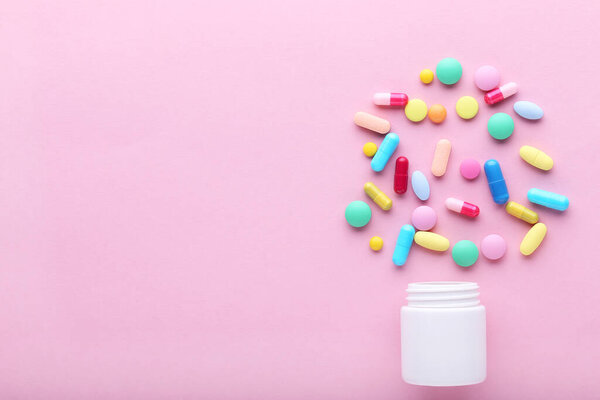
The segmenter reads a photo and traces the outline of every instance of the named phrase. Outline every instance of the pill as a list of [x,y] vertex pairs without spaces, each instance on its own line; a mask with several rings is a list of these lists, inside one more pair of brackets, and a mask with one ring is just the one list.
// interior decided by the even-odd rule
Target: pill
[[484,95],[484,101],[488,104],[492,105],[497,103],[517,93],[518,87],[516,83],[510,82],[492,90],[488,92]]
[[391,127],[390,122],[384,119],[365,112],[357,112],[354,117],[354,123],[359,126],[381,134],[385,134],[389,132]]
[[527,196],[529,201],[536,204],[560,211],[563,211],[567,209],[569,205],[569,200],[566,196],[551,192],[535,188],[533,188],[528,191]]
[[479,253],[477,246],[472,241],[466,240],[461,240],[454,245],[452,252],[452,257],[456,264],[462,267],[469,267],[473,265],[478,259]]
[[414,171],[411,178],[411,183],[413,191],[420,200],[425,201],[429,198],[430,194],[430,187],[426,177],[421,171]]
[[363,146],[363,152],[366,156],[371,157],[373,157],[377,150],[377,146],[375,143],[369,142]]
[[507,202],[509,197],[507,186],[503,176],[502,171],[500,165],[497,160],[491,159],[486,161],[484,165],[484,169],[487,179],[489,188],[494,201],[497,204],[503,204]]
[[512,118],[508,114],[504,113],[496,113],[492,115],[488,121],[487,128],[490,135],[494,138],[498,140],[504,140],[511,136],[514,130],[514,122]]
[[538,214],[534,211],[529,209],[522,205],[513,201],[507,203],[505,208],[508,214],[509,214],[530,224],[534,224],[538,222],[539,218]]
[[385,136],[377,151],[371,161],[371,166],[374,171],[379,172],[383,170],[386,165],[399,144],[399,137],[394,133],[390,133]]
[[481,90],[485,91],[489,91],[495,88],[499,85],[500,81],[500,74],[498,70],[493,66],[485,65],[477,69],[474,75],[474,80],[477,87]]
[[438,78],[443,84],[448,85],[452,85],[458,82],[462,75],[462,67],[458,60],[454,58],[443,58],[437,65],[436,70],[436,74]]
[[478,177],[480,173],[481,167],[478,161],[471,158],[469,158],[462,161],[460,165],[460,172],[462,176],[466,179],[470,180],[474,179]]
[[395,193],[399,194],[403,194],[407,191],[408,181],[408,174],[409,162],[406,157],[401,156],[396,159],[394,178],[394,189]]
[[434,74],[432,70],[428,69],[423,69],[420,73],[420,79],[423,83],[428,84],[432,82],[434,78]]
[[414,241],[419,245],[430,250],[442,252],[448,250],[450,244],[448,239],[441,235],[432,232],[424,231],[417,231],[414,237]]
[[353,201],[346,207],[345,214],[346,221],[352,226],[358,228],[362,227],[368,224],[371,218],[372,213],[370,208],[368,204],[362,201]]
[[383,241],[381,237],[377,236],[373,236],[370,240],[369,242],[370,248],[374,251],[378,251],[382,249],[383,245]]
[[406,261],[412,245],[415,234],[415,228],[408,224],[406,224],[401,227],[400,232],[398,236],[395,249],[393,255],[393,261],[395,265],[400,266],[404,265]]
[[507,247],[505,239],[501,236],[497,234],[490,234],[483,238],[481,245],[481,253],[487,258],[491,260],[497,260],[504,256],[506,252]]
[[527,256],[532,254],[539,246],[545,237],[547,232],[547,228],[545,224],[541,223],[537,223],[532,226],[523,239],[520,245],[520,251],[523,255]]
[[391,209],[392,205],[392,200],[376,186],[371,182],[367,182],[364,186],[364,190],[367,195],[382,209],[387,211],[387,210]]
[[543,117],[544,113],[541,107],[534,103],[529,101],[517,101],[513,106],[514,112],[523,118],[530,120],[538,120]]
[[444,175],[446,171],[449,158],[451,151],[451,144],[449,140],[445,139],[438,140],[435,150],[431,170],[432,174],[437,177],[440,177]]
[[417,230],[424,231],[428,231],[434,227],[437,221],[437,216],[435,211],[433,208],[426,206],[421,206],[416,208],[413,212],[411,216],[411,221],[413,225]]
[[373,100],[375,105],[388,106],[397,106],[404,107],[408,102],[408,96],[403,93],[374,93]]
[[428,116],[431,121],[437,124],[438,124],[444,121],[446,117],[447,113],[447,112],[444,106],[440,104],[435,104],[430,107],[430,108],[428,112]]
[[476,99],[470,96],[462,96],[457,102],[455,108],[457,113],[461,118],[466,120],[474,118],[478,112],[478,103]]
[[552,158],[542,151],[534,147],[526,145],[521,147],[519,152],[522,159],[531,165],[539,169],[546,171],[550,170],[553,166],[553,162]]
[[446,207],[450,210],[462,215],[473,218],[479,215],[480,211],[479,207],[471,203],[466,202],[459,199],[453,198],[447,198],[445,202]]
[[426,104],[423,100],[417,99],[413,99],[408,102],[405,108],[405,114],[408,119],[413,122],[419,122],[423,120],[427,115],[428,109]]

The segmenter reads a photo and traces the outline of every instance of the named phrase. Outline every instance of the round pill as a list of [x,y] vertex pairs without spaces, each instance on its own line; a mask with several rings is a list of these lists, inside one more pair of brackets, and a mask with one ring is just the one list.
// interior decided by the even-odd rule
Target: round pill
[[474,76],[475,85],[482,91],[489,91],[495,88],[499,85],[500,81],[500,74],[498,70],[492,66],[486,65],[477,69]]
[[505,239],[501,236],[497,234],[490,234],[483,239],[481,243],[481,251],[483,255],[487,258],[491,260],[495,260],[499,259],[504,256],[506,251],[507,247]]
[[437,124],[438,124],[444,121],[446,117],[447,113],[447,112],[444,106],[440,104],[435,104],[430,107],[430,108],[428,112],[428,116],[431,121]]
[[466,179],[472,180],[478,177],[481,171],[481,167],[478,161],[471,158],[469,158],[462,161],[459,168],[462,176]]
[[383,241],[381,237],[375,236],[371,238],[369,242],[370,248],[374,251],[378,251],[382,249],[383,245]]
[[420,206],[415,209],[412,214],[411,220],[414,227],[418,230],[422,231],[426,231],[432,229],[435,225],[437,221],[437,217],[436,213],[434,209],[428,206]]
[[436,70],[436,74],[439,80],[444,84],[448,85],[452,85],[458,82],[462,75],[462,67],[458,60],[451,58],[443,58],[437,65]]
[[490,135],[494,138],[498,140],[504,140],[511,136],[514,130],[514,122],[512,118],[509,114],[503,113],[497,113],[492,115],[488,121],[487,128]]
[[434,77],[434,74],[432,70],[428,69],[425,69],[420,72],[420,79],[423,83],[428,84],[432,82]]
[[464,119],[472,119],[477,115],[478,111],[478,104],[475,98],[468,96],[463,96],[457,101],[456,106],[456,111],[459,116]]
[[364,226],[370,221],[372,213],[370,208],[368,204],[362,201],[352,201],[346,208],[345,213],[345,217],[347,221],[351,226],[359,228]]
[[371,157],[373,157],[377,151],[377,146],[375,143],[369,142],[363,146],[363,152],[366,156]]
[[479,253],[477,246],[472,241],[466,240],[462,240],[455,244],[452,250],[452,257],[456,264],[462,267],[469,267],[475,263],[478,259]]
[[426,104],[423,100],[417,99],[413,99],[408,102],[405,108],[405,112],[406,116],[410,121],[415,122],[419,122],[423,120],[427,115],[428,109]]

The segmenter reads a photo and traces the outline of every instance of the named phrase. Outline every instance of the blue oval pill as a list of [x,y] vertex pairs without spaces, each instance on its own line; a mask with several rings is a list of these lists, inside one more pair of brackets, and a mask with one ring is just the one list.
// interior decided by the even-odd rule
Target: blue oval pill
[[534,103],[529,101],[518,101],[514,104],[513,108],[516,113],[523,118],[530,120],[538,120],[543,117],[544,113],[541,107]]
[[411,180],[412,188],[415,194],[420,200],[424,201],[428,199],[430,195],[430,187],[427,179],[422,172],[417,170],[413,172]]
[[569,205],[569,200],[566,196],[551,192],[535,188],[533,188],[528,191],[527,196],[529,201],[533,203],[547,207],[556,210],[563,211],[567,209]]
[[415,230],[413,226],[409,224],[404,224],[401,228],[393,255],[393,261],[395,265],[400,266],[404,265],[405,263],[412,245],[415,233]]
[[396,149],[399,143],[399,137],[394,133],[388,133],[385,137],[371,161],[371,166],[374,171],[379,172],[383,170],[392,155]]

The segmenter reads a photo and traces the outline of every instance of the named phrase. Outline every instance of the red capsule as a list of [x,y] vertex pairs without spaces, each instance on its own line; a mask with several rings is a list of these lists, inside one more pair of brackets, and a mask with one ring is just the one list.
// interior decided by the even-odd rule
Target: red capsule
[[478,206],[455,198],[447,198],[445,204],[448,209],[457,213],[473,218],[479,215],[480,211]]
[[406,157],[401,156],[397,158],[396,162],[394,178],[394,191],[398,194],[402,194],[407,191],[408,183],[408,172],[409,162]]

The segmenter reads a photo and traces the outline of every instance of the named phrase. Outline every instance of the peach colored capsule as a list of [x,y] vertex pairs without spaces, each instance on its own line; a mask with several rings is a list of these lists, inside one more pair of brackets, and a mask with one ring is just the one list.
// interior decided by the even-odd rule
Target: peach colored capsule
[[445,174],[451,150],[451,144],[449,140],[446,139],[442,139],[437,143],[432,164],[431,169],[432,174],[437,177],[441,177]]
[[381,134],[385,134],[389,132],[391,128],[390,122],[384,119],[365,112],[357,112],[354,117],[354,123],[359,126],[373,131]]

